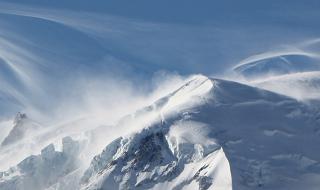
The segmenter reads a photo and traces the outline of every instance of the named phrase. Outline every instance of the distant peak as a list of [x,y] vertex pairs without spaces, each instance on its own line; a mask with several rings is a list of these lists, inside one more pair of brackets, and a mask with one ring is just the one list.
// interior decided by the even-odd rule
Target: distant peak
[[21,120],[28,118],[27,117],[26,113],[24,113],[18,112],[15,117],[13,121],[13,122],[14,125],[18,124]]
[[18,112],[15,117],[13,121],[13,127],[6,138],[5,138],[1,144],[2,146],[6,145],[11,144],[20,140],[25,137],[27,133],[31,133],[35,131],[41,127],[41,126],[32,120],[28,118],[26,114],[24,113]]

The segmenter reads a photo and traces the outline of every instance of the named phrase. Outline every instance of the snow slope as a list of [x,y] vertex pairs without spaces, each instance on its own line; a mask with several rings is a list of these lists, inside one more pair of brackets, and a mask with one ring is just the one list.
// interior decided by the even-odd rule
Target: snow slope
[[319,44],[316,40],[315,42],[310,42],[300,46],[301,49],[292,50],[287,52],[267,52],[249,57],[241,62],[232,69],[237,74],[235,79],[254,86],[268,90],[294,98],[300,101],[316,101],[320,100],[319,92],[320,66],[320,59],[316,52],[318,51]]

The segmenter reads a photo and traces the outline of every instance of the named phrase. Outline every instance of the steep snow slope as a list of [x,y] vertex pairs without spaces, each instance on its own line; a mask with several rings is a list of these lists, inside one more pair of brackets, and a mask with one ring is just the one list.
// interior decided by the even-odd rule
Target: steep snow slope
[[[172,189],[226,189],[231,188],[231,182],[234,189],[297,189],[302,186],[306,186],[310,189],[317,189],[320,174],[319,165],[320,155],[315,149],[315,144],[320,143],[319,134],[319,124],[314,115],[305,105],[301,104],[290,98],[252,87],[233,82],[216,79],[211,79],[201,76],[191,81],[175,92],[160,100],[153,105],[139,112],[127,120],[130,127],[133,123],[141,128],[145,128],[133,134],[118,139],[109,144],[101,154],[95,157],[82,179],[82,189],[128,189],[132,188],[143,189],[161,189],[165,188]],[[174,101],[176,97],[186,97],[185,101],[178,101]],[[230,177],[228,159],[230,164],[232,183]],[[124,121],[118,125],[126,125],[126,121]]]

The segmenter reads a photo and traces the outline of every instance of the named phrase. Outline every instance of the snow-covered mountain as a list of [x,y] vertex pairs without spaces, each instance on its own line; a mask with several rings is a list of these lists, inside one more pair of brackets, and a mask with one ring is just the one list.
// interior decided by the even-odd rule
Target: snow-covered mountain
[[317,147],[320,141],[320,24],[319,0],[281,2],[277,0],[236,2],[204,0],[198,3],[183,0],[173,1],[132,1],[124,3],[116,0],[100,1],[88,1],[0,0],[0,190],[116,190],[121,189],[190,190],[199,189],[244,190],[305,189],[318,190],[320,186],[320,154]]
[[[64,155],[71,151],[56,152],[52,144],[44,149],[40,155],[32,158],[33,162],[28,162],[31,158],[26,159],[16,166],[2,174],[0,186],[10,189],[23,189],[21,185],[26,183],[34,185],[37,175],[31,175],[22,168],[34,168],[31,173],[45,171],[51,181],[35,185],[35,189],[139,189],[300,189],[304,187],[315,189],[319,188],[320,170],[320,155],[315,149],[316,144],[320,143],[320,121],[319,116],[315,110],[292,98],[261,89],[230,81],[208,78],[204,76],[195,76],[180,88],[157,101],[153,104],[125,117],[113,127],[122,130],[122,135],[106,144],[102,152],[94,157],[89,165],[80,163],[73,165],[84,156],[81,152],[85,150],[85,146],[71,155],[73,162],[67,162]],[[47,169],[60,162],[49,162],[43,161],[45,152],[50,152],[58,157],[62,164],[54,170]],[[104,134],[108,137],[108,131],[105,127]],[[73,168],[66,172],[65,168]]]
[[[319,122],[315,118],[314,113],[305,106],[290,98],[230,81],[201,77],[190,82],[174,93],[162,99],[144,114],[139,115],[137,119],[153,112],[158,113],[158,119],[146,125],[147,129],[143,129],[132,136],[117,139],[105,148],[103,152],[94,158],[89,168],[82,179],[85,189],[134,189],[164,189],[231,189],[233,184],[233,189],[298,189],[308,184],[309,189],[317,189],[319,177],[319,162],[320,154],[314,151],[314,143],[319,142]],[[183,102],[175,102],[182,99],[176,97],[187,97],[191,94],[191,98]],[[310,186],[311,180],[314,186]]]

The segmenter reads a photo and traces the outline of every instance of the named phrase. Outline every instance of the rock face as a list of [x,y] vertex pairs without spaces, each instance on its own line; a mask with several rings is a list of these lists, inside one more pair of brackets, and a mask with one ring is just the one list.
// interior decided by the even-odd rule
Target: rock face
[[74,141],[69,137],[63,138],[63,152],[55,151],[53,144],[49,145],[42,150],[40,155],[33,155],[28,157],[22,161],[16,166],[11,168],[7,171],[3,172],[0,172],[0,190],[10,190],[14,189],[25,190],[38,190],[47,188],[56,183],[67,175],[73,171],[78,168],[77,157],[79,153],[79,144],[75,141]]
[[[205,155],[192,155],[197,154],[198,149],[204,149],[201,145],[195,146],[191,144],[184,144],[184,150],[179,152],[178,148],[174,151],[170,149],[174,146],[167,138],[170,138],[167,130],[146,129],[139,133],[127,138],[118,139],[112,143],[99,155],[94,158],[89,168],[85,173],[82,179],[83,189],[161,189],[167,186],[173,189],[189,188],[196,187],[204,190],[210,188],[214,182],[213,175],[221,172],[215,165],[219,164],[224,165],[223,169],[227,179],[230,175],[230,169],[221,147],[216,146],[216,149]],[[231,189],[231,182],[227,180],[225,184],[220,184],[220,188]],[[187,156],[191,159],[186,159]]]
[[3,141],[1,144],[1,146],[3,146],[11,144],[18,141],[26,136],[26,135],[36,131],[37,129],[41,128],[41,126],[33,121],[29,119],[25,113],[22,113],[18,112],[13,122],[13,127],[9,134],[8,135]]
[[[101,185],[107,187],[112,187],[112,189],[131,189],[136,188],[143,189],[152,188],[155,184],[165,180],[171,180],[169,179],[177,174],[174,173],[179,173],[177,163],[177,161],[172,154],[166,142],[163,134],[159,132],[160,133],[149,134],[141,138],[139,134],[132,139],[123,139],[117,144],[114,146],[119,146],[116,153],[118,156],[111,159],[102,156],[97,156],[92,163],[91,167],[87,170],[83,179],[84,182],[89,181],[89,178],[93,177],[97,174],[104,178]],[[104,166],[103,168],[95,167],[101,164]],[[146,177],[147,173],[150,173],[148,178],[143,178],[142,176]],[[104,152],[112,151],[109,149],[105,149]],[[104,175],[107,171],[108,175]],[[134,141],[139,141],[135,143]]]

